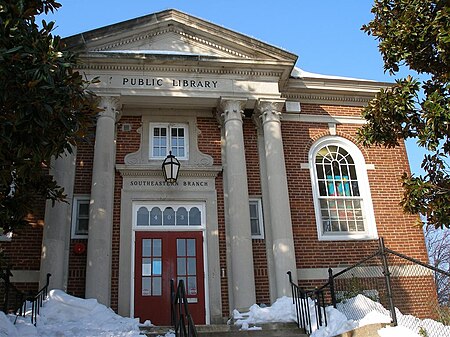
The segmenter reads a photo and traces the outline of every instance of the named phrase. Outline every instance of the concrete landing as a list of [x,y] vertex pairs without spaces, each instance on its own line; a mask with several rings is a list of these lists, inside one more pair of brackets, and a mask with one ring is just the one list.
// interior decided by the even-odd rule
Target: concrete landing
[[[303,330],[298,328],[295,323],[268,323],[266,324],[257,324],[256,326],[261,327],[261,330],[239,330],[239,327],[234,325],[200,325],[196,327],[199,337],[307,337]],[[142,333],[149,337],[164,336],[173,327],[144,327],[140,329]]]

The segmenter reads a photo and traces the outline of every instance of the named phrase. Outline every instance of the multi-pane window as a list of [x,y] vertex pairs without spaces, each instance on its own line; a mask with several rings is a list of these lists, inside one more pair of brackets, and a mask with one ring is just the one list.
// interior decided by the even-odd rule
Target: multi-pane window
[[150,158],[157,159],[165,158],[170,152],[179,159],[188,159],[188,138],[187,125],[179,124],[167,124],[150,124]]
[[162,239],[142,239],[142,255],[141,259],[142,271],[142,296],[162,296]]
[[360,195],[355,165],[352,157],[342,146],[329,145],[320,149],[315,156],[315,164],[319,189],[319,197],[323,231],[326,232],[365,232],[362,205],[363,201]]
[[251,230],[251,234],[253,239],[264,239],[264,233],[263,220],[261,204],[261,200],[259,199],[250,199],[249,202],[250,218]]
[[88,196],[84,196],[80,197],[75,197],[73,204],[72,227],[72,238],[85,238],[88,236],[89,218],[89,205],[90,201]]
[[202,217],[203,217],[201,205],[186,205],[144,205],[136,206],[136,226],[139,227],[181,226],[198,227],[203,225]]
[[322,139],[315,143],[310,152],[311,173],[317,224],[318,228],[319,239],[328,240],[363,239],[372,239],[376,237],[376,230],[366,168],[364,158],[358,148],[353,143],[340,137],[333,137],[329,136]]

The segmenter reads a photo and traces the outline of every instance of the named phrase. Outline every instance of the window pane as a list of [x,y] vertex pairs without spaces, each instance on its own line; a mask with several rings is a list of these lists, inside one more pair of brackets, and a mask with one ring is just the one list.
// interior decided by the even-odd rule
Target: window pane
[[142,276],[151,276],[151,258],[143,258],[142,261]]
[[176,225],[182,225],[187,226],[188,224],[188,213],[186,209],[187,208],[181,207],[176,211]]
[[154,277],[153,279],[152,290],[153,296],[160,296],[162,295],[161,278],[162,277]]
[[260,232],[259,222],[258,219],[251,219],[251,234],[254,235],[258,235],[262,234]]
[[165,207],[164,213],[163,224],[166,226],[171,226],[175,225],[175,212],[173,208],[169,207],[167,207],[166,209]]
[[188,239],[186,240],[187,244],[187,256],[195,256],[195,239]]
[[161,257],[161,239],[153,239],[153,256],[157,257]]
[[152,255],[151,252],[151,244],[152,240],[150,239],[143,239],[142,242],[142,256],[145,257],[150,257]]
[[187,295],[193,296],[197,295],[197,290],[196,277],[190,277],[188,278],[187,291]]
[[186,256],[186,243],[185,239],[177,239],[177,256]]
[[87,201],[79,201],[79,216],[89,216],[89,201],[85,200]]
[[140,207],[137,213],[137,226],[148,226],[149,224],[149,213],[146,207]]
[[186,258],[177,258],[177,275],[186,275]]
[[157,207],[153,207],[150,213],[150,225],[162,226],[162,214],[161,210]]
[[194,207],[190,209],[189,214],[189,225],[192,226],[201,226],[201,214],[200,210],[196,207]]
[[258,217],[258,207],[257,202],[250,202],[249,206],[250,214],[250,218],[254,218],[253,219]]
[[78,219],[78,223],[76,231],[76,234],[80,235],[87,234],[88,234],[89,219]]
[[152,266],[153,266],[153,275],[162,275],[162,263],[161,258],[154,258]]
[[194,258],[188,258],[187,261],[187,269],[188,275],[196,275],[196,259]]
[[150,296],[151,294],[151,277],[142,277],[142,296]]

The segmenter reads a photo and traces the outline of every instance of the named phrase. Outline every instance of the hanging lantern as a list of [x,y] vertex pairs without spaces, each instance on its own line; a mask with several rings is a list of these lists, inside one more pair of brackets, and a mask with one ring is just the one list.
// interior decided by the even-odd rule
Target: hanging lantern
[[175,183],[177,180],[178,175],[180,166],[180,163],[174,155],[172,155],[171,151],[169,151],[169,155],[167,156],[162,164],[162,169],[165,181],[169,183]]

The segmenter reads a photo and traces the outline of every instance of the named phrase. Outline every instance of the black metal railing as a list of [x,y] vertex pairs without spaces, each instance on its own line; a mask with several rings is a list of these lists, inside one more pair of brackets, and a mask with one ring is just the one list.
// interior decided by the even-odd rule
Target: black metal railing
[[[438,274],[450,278],[450,273],[415,259],[391,250],[385,246],[384,241],[380,238],[378,248],[373,254],[346,268],[336,273],[330,268],[328,282],[319,289],[328,288],[333,306],[343,313],[350,319],[359,320],[371,311],[375,310],[390,316],[392,324],[405,326],[418,333],[424,330],[419,320],[414,317],[418,314],[423,317],[431,318],[442,323],[442,327],[436,326],[427,328],[427,336],[443,336],[449,324],[448,315],[448,307],[439,304],[433,284],[434,275]],[[360,294],[372,300],[359,302],[358,305],[346,306],[345,303]],[[430,290],[428,297],[420,296],[412,290],[410,283],[416,287],[423,287]],[[420,307],[416,304],[421,301]],[[447,315],[443,319],[441,315]],[[403,313],[398,317],[399,312]]]
[[51,274],[46,274],[46,283],[36,294],[30,293],[26,294],[18,289],[11,283],[10,278],[12,275],[10,268],[8,266],[7,268],[0,270],[0,294],[3,294],[2,309],[3,313],[13,313],[19,316],[25,317],[28,311],[31,310],[31,320],[32,324],[36,325],[37,317],[39,314],[44,301],[48,294],[48,287]]
[[305,330],[306,334],[311,334],[315,324],[318,328],[322,326],[327,326],[327,318],[325,308],[326,307],[325,300],[324,289],[320,288],[312,290],[305,290],[301,288],[293,282],[291,271],[287,271],[291,287],[293,303],[295,305],[296,315],[296,322],[298,327]]
[[1,309],[5,314],[12,313],[17,313],[21,308],[24,301],[26,297],[24,293],[16,288],[10,281],[10,277],[12,276],[10,266],[0,269],[0,287],[1,305],[2,305]]
[[[51,275],[50,273],[47,273],[46,278],[46,284],[40,289],[36,295],[29,296],[23,305],[25,306],[24,308],[26,309],[27,300],[31,305],[31,320],[32,324],[36,325],[37,317],[40,313],[40,309],[43,305],[43,301],[47,298],[48,292],[48,288]],[[26,310],[24,310],[25,314]]]
[[180,280],[176,289],[174,280],[170,280],[171,290],[171,316],[172,324],[174,328],[176,337],[197,337],[197,331],[193,320],[189,310],[184,281]]

